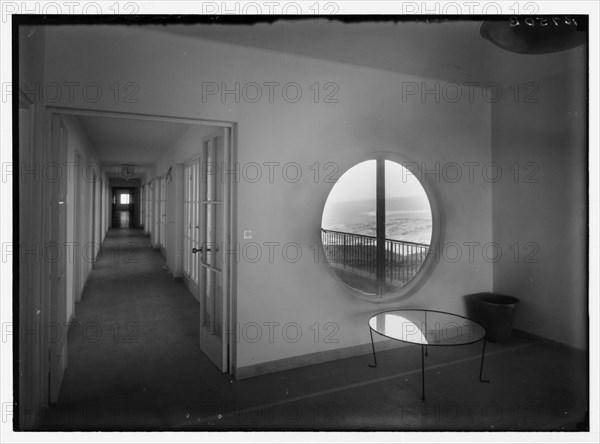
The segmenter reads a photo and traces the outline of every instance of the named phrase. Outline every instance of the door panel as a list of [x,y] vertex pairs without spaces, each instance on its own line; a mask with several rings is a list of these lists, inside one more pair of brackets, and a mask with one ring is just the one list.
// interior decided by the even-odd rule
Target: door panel
[[91,231],[90,235],[91,243],[91,258],[92,269],[94,265],[96,257],[96,250],[97,246],[95,237],[96,215],[96,207],[95,203],[96,191],[96,182],[97,178],[94,170],[91,181],[91,196],[90,194],[91,214],[90,225]]
[[198,188],[200,197],[200,239],[199,256],[200,334],[200,348],[222,372],[228,371],[228,339],[229,275],[230,264],[224,259],[223,250],[228,248],[230,235],[229,231],[229,184],[230,176],[219,176],[218,171],[230,170],[229,159],[229,129],[220,129],[203,141],[201,171],[201,175]]
[[145,200],[144,198],[145,188],[146,187],[142,186],[139,188],[140,202],[140,209],[139,218],[138,222],[140,227],[144,227],[144,223],[145,211],[146,211],[145,206]]
[[152,242],[154,248],[160,248],[160,185],[160,178],[156,178],[152,180],[153,191],[152,195],[153,209],[153,233]]
[[148,182],[146,189],[146,206],[147,212],[146,217],[145,232],[151,236],[151,244],[152,242],[154,229],[153,224],[154,211],[153,202],[153,182]]
[[184,170],[184,242],[184,277],[187,287],[197,300],[199,300],[198,280],[198,255],[192,253],[193,248],[198,249],[200,245],[199,239],[200,235],[199,216],[199,197],[200,157],[186,163]]

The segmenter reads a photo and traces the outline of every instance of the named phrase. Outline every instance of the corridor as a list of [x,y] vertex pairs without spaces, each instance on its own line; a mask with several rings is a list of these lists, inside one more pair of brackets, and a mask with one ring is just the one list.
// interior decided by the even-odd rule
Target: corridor
[[[200,352],[198,346],[198,327],[199,305],[182,282],[174,282],[172,276],[164,271],[165,261],[158,251],[150,247],[148,238],[137,229],[112,229],[108,233],[100,254],[84,290],[82,301],[76,305],[75,318],[68,334],[68,363],[58,404],[50,412],[49,421],[53,424],[55,415],[60,416],[70,428],[102,428],[119,424],[124,426],[160,428],[167,426],[173,415],[181,414],[191,405],[191,399],[211,395],[209,381],[226,378]],[[124,424],[119,421],[124,414],[128,415]]]

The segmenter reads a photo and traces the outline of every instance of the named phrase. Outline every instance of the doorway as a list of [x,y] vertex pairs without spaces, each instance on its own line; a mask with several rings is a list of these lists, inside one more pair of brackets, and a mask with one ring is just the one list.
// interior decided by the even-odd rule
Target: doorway
[[112,228],[134,228],[137,226],[136,221],[134,203],[136,200],[135,188],[113,187],[112,190]]
[[[236,255],[235,250],[236,234],[235,213],[237,192],[235,174],[225,174],[221,177],[210,177],[210,163],[223,165],[223,171],[232,171],[236,161],[236,127],[234,123],[101,111],[53,109],[48,107],[50,115],[59,116],[64,114],[84,117],[99,117],[139,121],[156,121],[194,125],[198,127],[199,141],[194,150],[194,176],[193,196],[189,194],[184,199],[184,164],[180,163],[181,173],[177,173],[177,182],[171,182],[168,168],[159,176],[146,175],[146,182],[135,186],[114,186],[106,189],[105,200],[98,190],[103,178],[95,175],[91,180],[92,203],[102,198],[101,204],[110,205],[111,228],[136,228],[143,224],[144,232],[150,231],[152,247],[165,248],[169,257],[174,257],[183,263],[183,250],[187,249],[187,255],[195,255],[194,259],[187,258],[186,267],[197,290],[193,292],[200,304],[200,318],[198,322],[201,333],[199,347],[222,372],[235,374],[236,345],[231,327],[235,325]],[[190,218],[186,225],[195,232],[185,235],[184,220]],[[92,239],[97,240],[98,226],[92,226]],[[142,213],[140,199],[146,199]],[[84,226],[82,222],[79,233],[83,236]],[[202,181],[203,174],[209,183]],[[189,213],[184,216],[186,206]],[[182,159],[174,162],[186,162]]]

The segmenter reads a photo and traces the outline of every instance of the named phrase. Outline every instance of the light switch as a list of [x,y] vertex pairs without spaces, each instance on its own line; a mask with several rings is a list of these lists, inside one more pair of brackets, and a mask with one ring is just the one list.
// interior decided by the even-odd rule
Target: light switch
[[243,235],[245,240],[246,239],[251,239],[252,237],[252,231],[250,230],[244,230]]

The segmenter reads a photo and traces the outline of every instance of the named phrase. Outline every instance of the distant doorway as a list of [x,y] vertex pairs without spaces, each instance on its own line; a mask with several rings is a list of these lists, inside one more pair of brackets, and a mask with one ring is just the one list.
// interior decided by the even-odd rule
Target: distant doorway
[[113,187],[112,192],[112,228],[133,228],[137,227],[135,215],[136,188],[119,188]]

